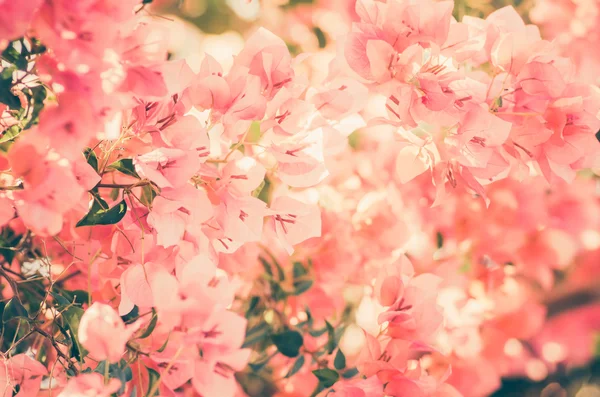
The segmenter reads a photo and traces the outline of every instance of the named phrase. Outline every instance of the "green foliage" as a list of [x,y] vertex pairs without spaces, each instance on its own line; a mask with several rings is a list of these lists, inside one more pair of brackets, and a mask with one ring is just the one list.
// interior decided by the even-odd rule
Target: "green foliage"
[[301,348],[303,344],[303,339],[302,335],[298,331],[292,330],[286,330],[286,331],[272,335],[271,339],[278,350],[282,354],[288,357],[297,357]]
[[334,385],[338,381],[340,376],[338,372],[334,370],[328,368],[325,368],[312,371],[319,381],[319,382],[324,388],[328,388]]
[[151,334],[154,330],[156,326],[158,321],[158,317],[156,312],[155,309],[152,309],[152,316],[150,321],[148,325],[142,334],[140,334],[139,339],[144,339],[150,336]]
[[341,350],[339,348],[334,359],[334,366],[337,370],[341,370],[345,368],[346,366],[346,360],[345,356]]
[[[122,358],[118,363],[111,364],[106,361],[101,361],[93,372],[95,372],[104,375],[108,374],[109,378],[118,379],[121,383],[121,388],[115,393],[119,396],[125,392],[126,383],[133,379],[133,373],[128,363]],[[108,370],[106,367],[108,364]]]
[[118,223],[123,218],[127,211],[127,205],[124,199],[110,209],[108,205],[97,193],[92,193],[94,201],[90,210],[87,215],[76,224],[76,227],[100,225],[110,225]]
[[5,323],[12,320],[17,318],[22,319],[29,320],[29,314],[27,310],[21,303],[17,297],[12,297],[9,301],[4,308],[2,315],[2,322]]
[[327,39],[324,32],[318,27],[314,27],[313,30],[317,38],[319,46],[319,48],[325,48],[327,44]]
[[126,175],[134,177],[140,179],[140,177],[135,170],[132,159],[120,159],[120,160],[113,162],[106,168],[118,171]]
[[142,193],[140,198],[140,202],[145,206],[149,208],[151,208],[153,200],[157,195],[157,194],[151,185],[146,185],[142,187]]
[[21,235],[15,234],[13,230],[7,227],[6,227],[1,230],[0,235],[0,255],[2,255],[7,263],[12,263],[12,262],[17,251],[16,248],[18,244],[22,237]]
[[285,376],[285,378],[289,378],[295,374],[304,366],[305,362],[305,357],[302,355],[298,357],[298,358]]
[[156,386],[160,379],[160,375],[158,372],[151,368],[147,368],[148,373],[149,377],[149,384],[148,389],[145,395],[147,397],[152,397],[159,394],[158,389],[151,395],[152,389],[153,391],[156,387]]
[[87,147],[84,151],[84,156],[88,164],[97,172],[99,171],[98,164],[98,160],[96,155],[92,149]]

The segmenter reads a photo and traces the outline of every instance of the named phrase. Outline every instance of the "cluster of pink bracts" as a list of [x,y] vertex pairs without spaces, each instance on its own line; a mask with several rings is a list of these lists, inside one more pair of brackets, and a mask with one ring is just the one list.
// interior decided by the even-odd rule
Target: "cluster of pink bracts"
[[[37,39],[48,48],[23,71],[14,71],[12,93],[21,99],[25,90],[41,85],[49,90],[37,125],[21,132],[0,156],[0,226],[30,236],[50,265],[50,279],[69,278],[64,285],[91,293],[77,335],[89,355],[81,367],[94,369],[98,361],[118,362],[134,344],[137,354],[128,383],[92,372],[71,373],[35,358],[36,352],[4,356],[0,364],[0,395],[73,397],[83,395],[109,396],[124,387],[124,395],[228,397],[245,395],[234,376],[252,361],[252,349],[243,347],[247,320],[238,308],[256,290],[253,282],[264,275],[257,256],[267,248],[287,272],[295,261],[311,260],[313,285],[307,292],[274,309],[298,320],[308,307],[315,322],[333,321],[346,307],[348,290],[358,290],[356,324],[364,329],[362,348],[347,356],[360,373],[322,390],[320,396],[352,397],[483,396],[497,389],[503,376],[544,376],[560,363],[583,364],[593,355],[593,333],[600,328],[600,307],[591,305],[566,313],[550,313],[558,271],[569,271],[557,294],[589,287],[600,253],[600,207],[592,180],[575,180],[577,171],[599,167],[600,89],[579,79],[578,66],[564,56],[560,44],[543,40],[536,25],[526,25],[512,7],[502,8],[485,19],[466,17],[459,23],[452,16],[453,2],[358,0],[350,33],[340,38],[325,81],[310,80],[311,54],[292,57],[284,41],[263,28],[251,35],[228,71],[207,54],[197,72],[183,60],[168,60],[164,21],[147,14],[138,0],[34,0],[22,2],[0,0],[0,48],[21,37]],[[327,337],[303,336],[307,366],[286,378],[293,361],[280,355],[272,359],[279,397],[308,397],[319,381],[310,370],[324,366],[309,353]],[[117,223],[80,223],[97,205],[120,215]],[[151,335],[140,338],[152,316],[126,323],[121,319],[135,308],[158,318]],[[0,130],[20,125],[10,106],[0,103]],[[17,258],[2,265],[19,274],[23,265]],[[161,379],[147,391],[151,376],[150,367]],[[12,298],[8,283],[2,297]],[[360,140],[351,148],[348,137]]]

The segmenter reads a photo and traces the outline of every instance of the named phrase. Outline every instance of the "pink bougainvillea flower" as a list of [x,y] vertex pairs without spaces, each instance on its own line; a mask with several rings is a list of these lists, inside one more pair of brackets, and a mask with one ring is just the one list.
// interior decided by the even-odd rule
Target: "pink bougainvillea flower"
[[122,382],[115,378],[110,379],[107,385],[104,381],[104,376],[98,373],[85,373],[72,378],[65,387],[58,395],[58,397],[77,397],[87,395],[91,395],[99,397],[108,397],[120,389]]
[[32,397],[37,395],[43,378],[48,372],[47,368],[39,362],[25,354],[17,354],[7,360],[0,361],[0,388],[2,397],[10,397],[14,396],[23,397]]
[[135,168],[138,173],[152,181],[162,188],[166,187],[175,188],[183,186],[197,171],[200,167],[202,160],[198,153],[193,150],[186,150],[165,148],[161,148],[137,157],[134,161]]
[[306,204],[287,196],[282,196],[275,199],[270,208],[273,213],[272,218],[273,227],[280,242],[290,255],[294,252],[293,246],[313,237],[321,237],[321,220],[319,208],[313,205]]
[[235,57],[235,61],[236,65],[244,66],[248,68],[250,74],[260,77],[262,91],[267,97],[271,97],[276,91],[292,80],[294,76],[294,72],[292,68],[292,60],[287,46],[283,40],[267,30],[263,28],[259,28],[254,34],[247,39],[244,49]]
[[113,362],[117,362],[122,356],[125,350],[125,345],[131,337],[140,327],[142,323],[138,322],[126,326],[121,318],[118,314],[111,306],[97,302],[94,302],[84,313],[81,319],[78,332],[78,336],[81,343],[97,361],[106,360]]

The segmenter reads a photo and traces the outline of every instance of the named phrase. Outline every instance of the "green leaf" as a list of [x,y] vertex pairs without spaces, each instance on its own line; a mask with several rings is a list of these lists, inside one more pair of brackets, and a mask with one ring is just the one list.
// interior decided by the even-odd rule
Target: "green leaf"
[[147,368],[148,373],[149,377],[149,382],[148,389],[146,393],[146,397],[154,397],[150,395],[151,391],[156,388],[156,391],[152,394],[154,394],[154,396],[158,394],[158,389],[156,386],[160,379],[160,375],[158,372],[151,368]]
[[78,334],[79,324],[84,311],[81,307],[72,306],[61,314],[66,328],[68,329],[72,344],[71,355],[77,358],[81,361],[87,353],[80,343],[78,338]]
[[71,303],[68,299],[58,293],[51,291],[50,293],[53,298],[55,303],[59,309],[60,310],[61,310],[69,306]]
[[252,191],[251,195],[254,197],[259,197],[263,189],[266,185],[267,184],[266,179],[263,179],[263,180],[259,186]]
[[293,330],[288,330],[281,333],[271,335],[271,339],[279,351],[279,352],[288,357],[295,357],[299,355],[299,351],[303,344],[303,339],[302,335],[298,332]]
[[47,96],[47,92],[44,86],[40,85],[31,89],[32,93],[31,97],[30,102],[33,102],[33,110],[29,120],[23,129],[28,129],[32,126],[38,124],[39,120],[39,116],[45,105],[45,100]]
[[318,27],[314,27],[313,30],[313,31],[317,38],[319,46],[319,48],[325,48],[327,43],[327,40],[325,35],[323,31]]
[[[122,358],[118,363],[113,364],[109,364],[108,371],[109,378],[114,379],[118,379],[121,383],[121,388],[115,393],[119,396],[122,395],[125,391],[126,384],[133,379],[133,374],[131,369],[128,363]],[[101,361],[94,370],[93,372],[99,373],[103,375],[106,373],[106,369],[107,361]]]
[[26,56],[26,50],[23,45],[21,52],[16,49],[15,46],[16,41],[13,41],[2,53],[2,58],[18,67],[21,70],[27,70],[28,62]]
[[84,155],[86,160],[89,165],[93,167],[96,172],[98,172],[98,160],[96,155],[92,149],[87,147],[84,151]]
[[257,307],[260,302],[260,297],[256,296],[252,296],[249,302],[248,308],[246,311],[245,316],[246,318],[250,318],[253,314],[254,311]]
[[9,248],[15,248],[22,237],[22,236],[15,233],[11,228],[5,227],[0,234],[0,253],[4,258],[5,261],[10,264],[13,260],[17,251]]
[[258,372],[262,370],[269,362],[274,356],[273,354],[265,356],[265,355],[259,360],[253,363],[248,364],[250,368],[251,368],[253,372]]
[[147,327],[144,331],[138,338],[139,339],[144,339],[150,336],[151,334],[154,330],[157,324],[158,317],[156,312],[153,308],[152,311],[152,317]]
[[110,225],[118,223],[123,218],[127,211],[127,205],[124,199],[118,203],[118,204],[111,208],[102,208],[102,206],[108,204],[98,196],[94,194],[96,197],[88,214],[77,223],[75,227],[101,225]]
[[264,268],[266,273],[270,276],[273,276],[273,274],[270,263],[265,259],[263,257],[259,256],[259,260],[261,264],[262,264]]
[[438,249],[441,249],[443,245],[444,241],[443,234],[442,236],[441,232],[437,232],[436,235],[436,244]]
[[262,322],[247,330],[244,342],[241,348],[247,348],[266,339],[271,328],[270,325],[264,322]]
[[304,281],[300,281],[294,282],[294,290],[293,295],[300,295],[305,292],[309,290],[312,286],[313,284],[313,280],[302,280]]
[[355,150],[357,150],[359,148],[360,140],[360,135],[358,131],[359,130],[352,132],[348,137],[348,143],[351,148]]
[[356,367],[352,367],[354,368],[349,369],[342,374],[342,377],[346,379],[352,378],[352,377],[356,376],[359,372],[357,368]]
[[298,278],[304,275],[308,274],[308,270],[305,268],[301,262],[294,262],[293,265],[293,274],[294,278]]
[[346,366],[346,360],[345,356],[341,350],[339,348],[334,359],[334,366],[337,370],[341,370],[345,368]]
[[2,322],[5,323],[15,318],[20,318],[29,319],[29,315],[26,309],[16,297],[12,297],[6,305],[3,312],[2,317]]
[[333,370],[328,368],[323,368],[325,369],[320,369],[312,371],[315,376],[317,377],[319,381],[324,387],[328,388],[334,385],[338,381],[340,376],[337,372]]
[[501,96],[500,96],[495,99],[493,104],[494,104],[497,109],[502,108],[503,104],[503,100]]
[[129,312],[121,317],[121,318],[125,323],[129,323],[133,322],[139,318],[139,307],[136,305],[134,305],[133,309]]
[[289,378],[295,374],[302,368],[305,363],[305,357],[306,356],[302,355],[298,357],[298,358],[285,376],[285,378]]
[[269,201],[269,197],[272,185],[268,177],[265,177],[264,181],[263,179],[264,185],[261,189],[260,193],[255,197],[259,198],[262,201],[266,203],[270,202]]
[[163,352],[166,348],[168,344],[170,337],[170,332],[162,346],[156,351],[159,353]]
[[4,143],[12,140],[18,136],[20,134],[21,130],[16,126],[12,126],[12,127],[5,130],[0,138],[0,143]]
[[152,203],[154,199],[157,195],[154,189],[150,185],[146,185],[142,187],[142,193],[140,199],[141,203],[145,206],[149,208],[152,206]]
[[331,354],[335,349],[337,345],[335,334],[335,331],[332,325],[327,321],[326,320],[326,325],[328,336],[328,341],[326,345],[326,347],[328,354]]
[[111,200],[115,201],[117,200],[119,196],[120,190],[119,188],[114,188],[112,189],[111,190],[109,196]]
[[13,84],[12,79],[12,73],[17,69],[13,66],[2,69],[0,73],[0,102],[6,104],[12,109],[21,109],[19,98],[14,95],[11,91],[11,88]]
[[140,177],[135,170],[132,159],[121,159],[114,162],[108,166],[109,169],[113,169],[118,171],[124,174],[140,179]]
[[87,291],[81,290],[73,290],[71,291],[67,290],[63,290],[59,292],[61,293],[61,295],[65,297],[70,303],[74,303],[80,305],[87,304],[89,301],[89,295]]
[[249,129],[246,139],[247,142],[255,143],[259,141],[261,136],[261,129],[260,122],[258,121],[253,121]]

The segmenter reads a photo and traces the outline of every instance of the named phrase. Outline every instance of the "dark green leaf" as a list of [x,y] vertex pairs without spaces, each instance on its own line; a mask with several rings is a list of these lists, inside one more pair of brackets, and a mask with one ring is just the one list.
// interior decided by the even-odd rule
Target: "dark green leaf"
[[293,265],[293,274],[294,278],[298,278],[304,275],[308,274],[308,271],[301,262],[294,262]]
[[438,249],[442,248],[444,241],[443,235],[439,232],[437,232],[436,235],[436,239],[437,247]]
[[254,311],[257,307],[260,302],[260,297],[256,296],[252,296],[249,302],[248,308],[246,311],[245,316],[246,318],[250,318],[253,314]]
[[164,351],[166,348],[168,344],[170,337],[170,332],[167,338],[166,337],[164,344],[156,351],[160,353]]
[[146,397],[154,397],[150,395],[151,391],[156,388],[154,395],[158,395],[158,389],[156,386],[160,379],[160,375],[158,372],[151,368],[147,368],[149,377],[149,382],[148,389],[146,393]]
[[266,339],[271,328],[270,325],[264,322],[262,322],[257,325],[247,330],[244,342],[241,348],[247,348]]
[[[109,364],[108,368],[108,372],[109,378],[113,379],[117,379],[121,382],[121,386],[116,394],[120,396],[124,393],[127,382],[131,381],[133,378],[133,374],[131,369],[129,365],[125,360],[121,359],[118,363],[113,364]],[[101,361],[93,372],[99,373],[103,375],[106,373],[106,369],[107,361]]]
[[312,371],[318,379],[323,386],[327,388],[333,386],[339,379],[339,374],[334,370],[327,368],[323,368],[325,369],[320,369]]
[[153,308],[152,311],[152,317],[147,327],[142,334],[137,338],[142,339],[149,337],[154,330],[157,324],[158,317],[156,312]]
[[78,339],[78,333],[79,325],[82,315],[83,317],[84,310],[79,307],[73,306],[66,310],[62,313],[62,317],[65,323],[65,327],[68,329],[69,333],[72,343],[72,356],[76,357],[81,361],[86,354]]
[[327,321],[326,320],[326,325],[328,336],[328,341],[326,345],[326,347],[328,354],[331,354],[335,349],[337,345],[335,334],[335,331],[332,325]]
[[63,296],[71,303],[76,303],[74,304],[80,305],[87,304],[89,301],[89,295],[87,291],[81,290],[73,290],[71,291],[67,290],[63,290],[59,293]]
[[58,293],[51,291],[50,293],[53,298],[55,303],[59,309],[60,310],[61,310],[69,306],[71,303],[67,298],[63,296]]
[[319,46],[319,48],[325,48],[327,43],[327,40],[325,35],[323,31],[318,27],[314,27],[313,30],[317,38]]
[[258,372],[262,370],[268,363],[270,360],[274,355],[269,355],[267,356],[262,358],[256,362],[248,364],[250,368],[251,368],[253,372]]
[[28,61],[26,57],[26,50],[24,46],[22,48],[22,52],[19,52],[13,44],[17,42],[12,42],[2,53],[2,58],[18,67],[19,69],[23,70],[27,70]]
[[93,167],[96,172],[98,172],[98,160],[96,155],[92,149],[87,147],[84,151],[84,155],[86,160],[89,165]]
[[289,378],[295,374],[302,368],[305,363],[305,359],[304,355],[302,355],[298,357],[298,358],[285,376],[285,378]]
[[346,379],[352,378],[352,377],[356,376],[359,372],[357,368],[356,367],[352,367],[354,368],[349,369],[342,374],[342,378],[343,377]]
[[28,129],[39,122],[39,116],[44,107],[45,102],[44,102],[47,96],[47,92],[44,86],[40,85],[32,88],[31,90],[32,94],[30,102],[33,102],[33,109],[29,120],[23,129]]
[[322,335],[327,332],[327,327],[324,327],[324,328],[316,330],[309,330],[309,334],[314,337],[318,337]]
[[13,84],[12,75],[16,68],[13,66],[4,68],[0,73],[0,102],[6,104],[12,109],[21,109],[19,98],[14,95],[11,91],[11,88]]
[[259,260],[263,266],[265,270],[265,271],[268,275],[273,276],[273,274],[270,263],[265,259],[263,257],[259,256]]
[[28,319],[29,315],[26,309],[16,297],[12,297],[6,305],[3,312],[2,317],[2,322],[5,323],[15,318],[21,318]]
[[288,357],[295,357],[299,355],[299,351],[303,344],[303,339],[302,335],[298,332],[293,330],[289,330],[273,335],[272,334],[271,339],[279,351],[284,355]]
[[102,209],[100,204],[98,202],[99,197],[96,198],[89,213],[76,224],[76,227],[99,225],[110,225],[118,223],[123,218],[127,211],[127,205],[124,199],[113,207],[108,209]]
[[146,185],[142,187],[142,193],[140,199],[141,203],[145,206],[149,208],[150,208],[154,199],[157,195],[154,189],[150,185]]
[[345,368],[346,366],[346,360],[345,356],[341,350],[339,348],[334,359],[334,366],[337,370],[341,370]]
[[312,286],[314,281],[310,280],[302,280],[304,281],[300,281],[294,282],[294,290],[293,295],[300,295],[305,292],[309,290]]
[[122,316],[121,315],[121,319],[126,323],[129,323],[134,321],[138,319],[139,315],[139,307],[136,305],[134,305],[133,309],[128,313]]
[[109,169],[113,169],[118,171],[122,173],[139,179],[140,177],[135,170],[132,159],[121,159],[114,162],[108,166]]

